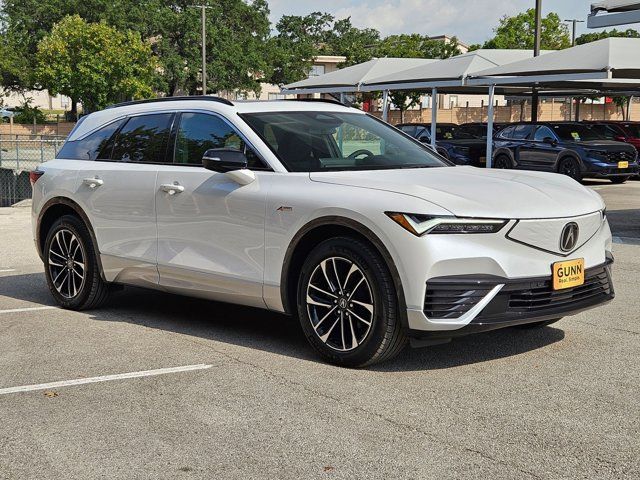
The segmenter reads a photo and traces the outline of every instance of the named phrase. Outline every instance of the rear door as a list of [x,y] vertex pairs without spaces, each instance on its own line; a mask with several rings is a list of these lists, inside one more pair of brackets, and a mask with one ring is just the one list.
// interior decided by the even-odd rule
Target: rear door
[[138,284],[159,283],[156,265],[157,248],[155,193],[155,183],[159,164],[166,162],[170,129],[175,115],[171,113],[155,113],[128,117],[119,121],[118,130],[103,147],[98,160],[91,162],[84,162],[78,173],[77,197],[91,221],[97,240],[107,280]]
[[536,163],[535,158],[535,145],[531,139],[534,126],[526,124],[521,124],[514,127],[510,135],[513,146],[514,156],[516,161],[520,168],[530,169],[535,168]]
[[[225,118],[210,112],[185,112],[180,115],[175,130],[174,164],[160,168],[155,188],[158,234],[158,266],[161,284],[171,291],[236,303],[264,307],[262,292],[264,264],[264,237],[266,189],[273,174],[233,126]],[[230,179],[226,174],[210,171],[202,167],[202,158],[205,151],[212,148],[235,148],[245,152],[249,160],[249,168],[254,170],[257,178],[252,184],[242,186]]]

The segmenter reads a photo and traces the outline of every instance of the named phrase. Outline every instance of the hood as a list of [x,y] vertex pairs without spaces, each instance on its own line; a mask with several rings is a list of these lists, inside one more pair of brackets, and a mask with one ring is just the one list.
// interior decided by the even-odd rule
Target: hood
[[594,140],[590,141],[585,141],[575,142],[575,144],[581,147],[588,149],[595,149],[610,152],[628,151],[632,151],[633,147],[626,143],[622,142],[607,140]]
[[416,197],[437,205],[457,216],[515,219],[571,217],[594,212],[605,208],[600,196],[566,176],[552,173],[508,170],[497,170],[469,167],[438,167],[417,169],[375,170],[352,172],[314,172],[309,175],[312,181],[387,191]]

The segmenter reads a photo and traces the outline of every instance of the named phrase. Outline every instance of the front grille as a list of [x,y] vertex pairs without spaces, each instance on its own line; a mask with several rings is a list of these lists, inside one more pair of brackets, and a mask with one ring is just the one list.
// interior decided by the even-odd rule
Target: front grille
[[583,285],[563,290],[553,290],[551,281],[541,282],[545,285],[537,286],[532,286],[524,289],[516,288],[513,290],[507,289],[504,291],[510,293],[508,305],[509,310],[514,312],[527,311],[543,311],[550,308],[561,308],[568,305],[600,295],[611,293],[611,284],[606,269],[603,267],[587,276]]
[[428,318],[437,319],[455,319],[460,317],[466,313],[485,297],[495,285],[488,285],[477,282],[471,282],[464,284],[453,282],[443,282],[435,281],[433,282],[428,282],[424,305],[424,313]]
[[605,154],[608,163],[616,163],[620,161],[627,161],[631,162],[635,161],[636,157],[634,153],[627,151],[620,151],[616,152],[606,152]]
[[457,319],[466,313],[485,297],[496,285],[504,284],[504,286],[473,320],[474,323],[497,323],[512,319],[528,318],[555,314],[559,316],[598,304],[613,298],[613,288],[608,264],[586,270],[584,285],[562,290],[553,290],[552,277],[520,280],[512,280],[490,276],[481,276],[443,277],[430,280],[427,284],[424,306],[424,314],[431,319]]

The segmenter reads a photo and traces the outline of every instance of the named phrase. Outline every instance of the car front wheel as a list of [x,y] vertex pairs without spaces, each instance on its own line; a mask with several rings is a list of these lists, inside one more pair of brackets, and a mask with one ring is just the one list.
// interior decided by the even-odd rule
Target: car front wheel
[[561,160],[558,166],[558,173],[566,175],[570,177],[579,182],[582,180],[582,175],[579,163],[576,159],[569,157]]
[[108,284],[102,280],[97,262],[96,251],[87,228],[78,217],[70,215],[64,215],[54,223],[47,234],[44,251],[45,273],[49,288],[55,300],[61,307],[76,310],[95,308],[104,303],[108,296]]
[[397,295],[391,275],[383,258],[371,245],[355,238],[339,237],[324,241],[309,254],[302,268],[298,286],[298,312],[302,328],[309,342],[328,362],[349,367],[362,367],[390,359],[399,353],[407,343],[406,332],[400,321]]

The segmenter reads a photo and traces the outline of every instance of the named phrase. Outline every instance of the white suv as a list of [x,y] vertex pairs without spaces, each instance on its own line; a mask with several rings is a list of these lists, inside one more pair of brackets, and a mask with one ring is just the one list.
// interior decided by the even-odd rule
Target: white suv
[[233,103],[214,97],[190,97],[126,103],[87,116],[76,126],[56,159],[32,171],[34,236],[52,295],[64,309],[93,309],[105,301],[111,284],[134,285],[296,314],[308,339],[325,359],[344,366],[363,366],[390,358],[401,350],[409,339],[414,346],[442,343],[458,335],[517,325],[543,325],[614,298],[610,274],[611,236],[601,197],[572,180],[559,174],[454,167],[402,132],[360,111],[332,102],[290,101]]

